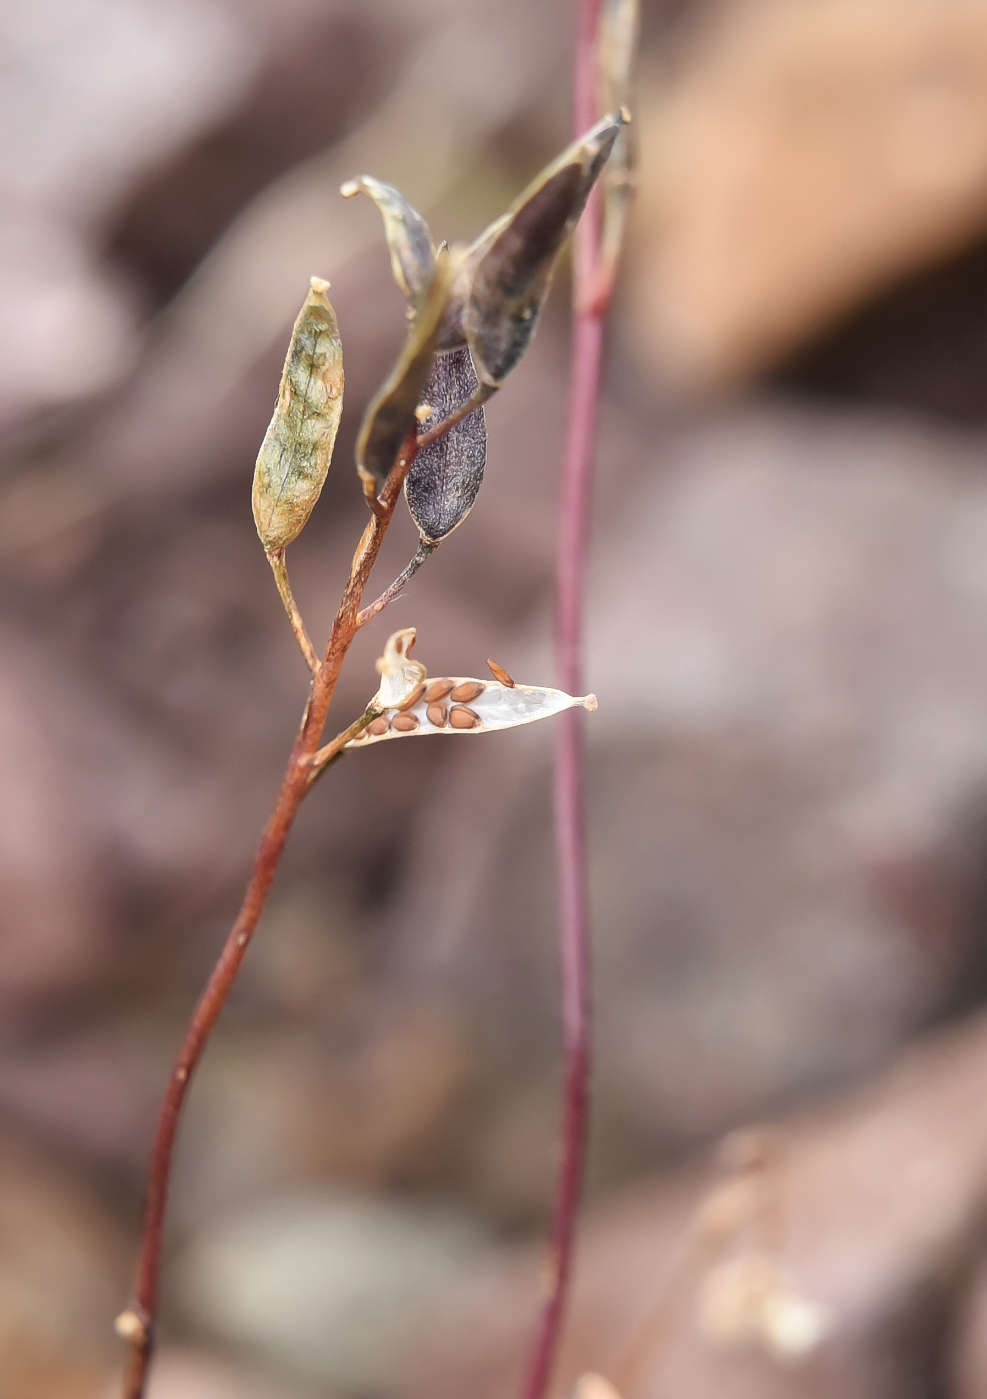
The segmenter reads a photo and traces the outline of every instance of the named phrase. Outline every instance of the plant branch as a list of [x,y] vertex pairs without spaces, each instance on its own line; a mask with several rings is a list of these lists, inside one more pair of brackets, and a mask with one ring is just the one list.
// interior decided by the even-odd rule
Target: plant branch
[[415,554],[403,570],[376,600],[360,611],[358,618],[358,626],[362,628],[384,610],[403,590],[406,585],[422,565],[438,547],[438,543],[421,539]]
[[[124,1399],[143,1399],[155,1340],[163,1234],[175,1139],[180,1117],[195,1069],[227,999],[263,911],[290,829],[313,780],[313,765],[344,658],[358,630],[359,604],[418,445],[411,431],[384,485],[358,545],[322,663],[312,678],[309,697],[276,802],[263,834],[241,908],[192,1018],[169,1081],[152,1148],[134,1298],[130,1308],[118,1319],[117,1329],[132,1345],[124,1384]],[[328,748],[346,741],[342,734]]]
[[468,399],[446,418],[418,437],[418,450],[422,450],[441,438],[479,407],[483,406],[498,390],[499,386],[480,383]]
[[313,785],[327,765],[342,751],[346,744],[356,737],[375,719],[383,714],[385,710],[375,707],[372,702],[362,715],[330,742],[321,748],[309,758],[310,770],[309,786]]
[[266,551],[268,560],[272,568],[279,592],[298,644],[306,662],[313,674],[319,670],[320,662],[314,647],[309,637],[300,612],[294,599],[288,575],[284,549]]
[[[583,729],[580,710],[571,710],[560,716],[555,759],[554,801],[559,913],[559,944],[563,1025],[563,1086],[561,1158],[556,1182],[549,1290],[532,1350],[524,1390],[525,1399],[545,1399],[556,1357],[572,1273],[586,1150],[591,1062],[591,956],[584,823]],[[572,361],[567,437],[562,468],[556,583],[556,652],[560,686],[572,693],[581,693],[585,562],[589,522],[606,303],[599,290],[600,212],[598,193],[594,191],[579,227],[574,248]],[[573,125],[577,134],[591,125],[596,118],[596,59],[601,0],[579,0]]]

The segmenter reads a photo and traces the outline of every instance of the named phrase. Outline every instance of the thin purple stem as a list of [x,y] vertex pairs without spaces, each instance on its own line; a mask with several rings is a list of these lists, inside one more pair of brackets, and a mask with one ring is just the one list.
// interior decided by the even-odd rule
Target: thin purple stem
[[[571,710],[560,716],[555,761],[554,800],[559,912],[559,941],[562,1000],[564,1069],[561,1154],[555,1194],[550,1285],[532,1352],[524,1390],[524,1399],[544,1399],[555,1364],[572,1273],[586,1152],[592,1048],[591,957],[585,842],[582,710]],[[567,438],[562,467],[556,586],[556,650],[560,686],[574,694],[582,693],[584,586],[606,306],[595,294],[600,241],[600,205],[594,192],[577,235],[574,262],[572,360]],[[574,130],[579,134],[596,120],[595,63],[601,0],[580,0],[574,103]]]

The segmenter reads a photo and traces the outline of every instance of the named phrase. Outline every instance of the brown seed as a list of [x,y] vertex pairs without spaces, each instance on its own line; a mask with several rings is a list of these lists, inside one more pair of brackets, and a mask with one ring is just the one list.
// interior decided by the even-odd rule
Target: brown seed
[[394,718],[392,722],[392,728],[397,731],[402,732],[411,732],[419,728],[419,721],[417,717],[409,713],[398,713]]
[[428,705],[427,711],[427,716],[429,723],[436,727],[443,728],[448,723],[446,709],[444,705],[440,703],[433,703]]
[[509,688],[515,688],[515,682],[508,672],[495,661],[488,658],[487,665],[495,679],[501,684]]
[[450,679],[436,679],[427,686],[424,697],[427,703],[434,703],[446,697],[453,688],[454,682]]
[[368,727],[369,732],[375,736],[379,736],[388,732],[391,726],[390,721],[386,716],[381,716],[372,721]]
[[399,713],[410,709],[420,700],[425,689],[425,684],[421,683],[397,708]]
[[472,681],[465,681],[452,689],[450,697],[453,701],[467,703],[478,697],[486,688],[484,682]]
[[366,740],[369,736],[369,732],[367,727],[365,727],[355,735],[353,741],[360,742]]
[[481,721],[480,716],[473,710],[464,705],[458,704],[452,706],[449,716],[449,722],[453,728],[462,729],[471,729],[480,725]]

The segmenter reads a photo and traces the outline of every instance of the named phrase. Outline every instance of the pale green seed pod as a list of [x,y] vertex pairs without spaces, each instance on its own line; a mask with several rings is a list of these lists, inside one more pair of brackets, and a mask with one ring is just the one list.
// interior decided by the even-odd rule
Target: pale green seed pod
[[464,266],[471,271],[469,291],[463,313],[462,327],[481,381],[498,387],[524,354],[534,334],[549,291],[557,259],[567,238],[572,233],[627,116],[623,112],[607,115],[539,174],[501,219],[492,224],[465,255]]
[[450,293],[455,269],[448,251],[441,251],[437,257],[434,272],[420,308],[410,325],[407,341],[390,375],[367,408],[356,444],[357,467],[366,490],[373,491],[388,475],[406,438],[417,423],[415,412],[432,367],[438,335]]
[[347,199],[361,192],[373,200],[382,215],[394,278],[412,308],[416,310],[422,305],[434,270],[435,252],[427,222],[397,189],[368,175],[362,175],[342,185],[340,192]]
[[283,370],[276,408],[257,457],[252,490],[253,512],[258,534],[267,552],[282,550],[300,534],[320,494],[330,465],[342,409],[343,389],[342,348],[335,313],[326,296],[330,283],[313,276],[309,293],[295,322]]

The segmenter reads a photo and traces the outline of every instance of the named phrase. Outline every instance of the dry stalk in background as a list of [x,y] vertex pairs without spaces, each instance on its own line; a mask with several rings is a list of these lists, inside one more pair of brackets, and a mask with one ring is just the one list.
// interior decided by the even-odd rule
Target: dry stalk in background
[[[554,802],[564,1054],[561,1155],[556,1187],[549,1289],[528,1367],[523,1399],[544,1399],[557,1353],[573,1264],[587,1141],[592,1043],[591,952],[586,863],[583,730],[578,713],[564,714],[558,732],[555,761]],[[585,575],[605,322],[612,293],[630,193],[633,154],[626,124],[618,137],[599,190],[593,192],[576,238],[574,252],[571,384],[558,525],[556,592],[556,656],[559,685],[576,691],[582,683]],[[578,132],[593,120],[601,107],[627,114],[638,25],[638,0],[581,0],[578,22],[573,124]]]
[[[597,121],[596,97],[579,105],[591,116],[576,139],[471,246],[435,250],[427,224],[398,191],[366,175],[344,186],[343,194],[367,193],[381,209],[395,277],[409,303],[407,341],[391,373],[368,406],[357,441],[357,470],[370,511],[321,661],[311,641],[287,577],[286,551],[310,517],[329,470],[343,398],[342,348],[326,282],[315,276],[292,333],[275,411],[256,463],[253,492],[254,518],[291,625],[311,676],[309,694],[278,797],[263,834],[239,913],[193,1016],[166,1090],[151,1155],[136,1281],[131,1305],[117,1320],[117,1330],[131,1345],[123,1399],[143,1399],[155,1343],[164,1223],[177,1129],[193,1074],[229,994],[257,926],[299,806],[319,776],[341,753],[395,738],[429,734],[478,734],[530,722],[576,707],[596,709],[595,697],[517,683],[497,662],[489,662],[493,680],[447,676],[429,682],[424,665],[409,656],[417,635],[410,627],[391,636],[377,665],[381,684],[364,711],[328,743],[321,742],[341,668],[357,632],[380,613],[472,508],[482,481],[487,449],[483,406],[527,350],[545,304],[555,265],[630,117],[619,104]],[[361,609],[363,594],[403,488],[421,543],[409,565],[375,602]],[[567,1077],[567,1102],[579,1096],[578,1132],[568,1132],[564,1188],[557,1214],[571,1239],[581,1167],[584,1079]],[[596,327],[589,418],[576,417],[573,430],[585,472],[592,443],[602,310],[609,293],[600,292],[587,323]],[[557,1269],[556,1301],[539,1350],[548,1376],[568,1263]],[[580,50],[585,67],[596,39],[584,32]],[[586,352],[577,340],[577,365],[586,380]],[[614,15],[633,15],[633,5],[619,0]],[[595,22],[599,3],[583,7]]]

